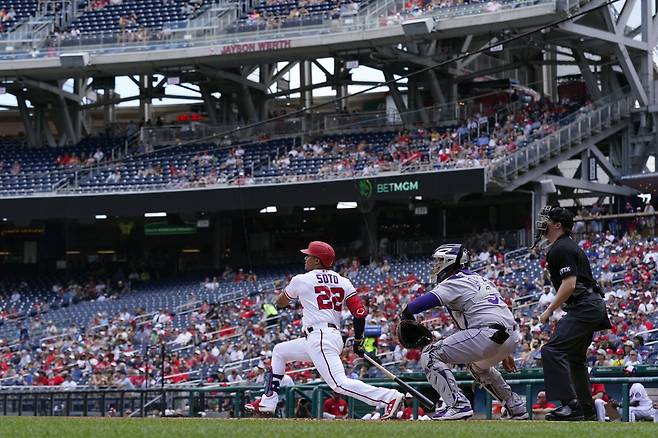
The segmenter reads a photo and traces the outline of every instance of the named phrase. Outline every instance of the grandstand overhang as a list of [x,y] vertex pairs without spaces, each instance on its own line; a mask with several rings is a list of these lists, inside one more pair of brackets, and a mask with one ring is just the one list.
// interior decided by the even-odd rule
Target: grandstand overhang
[[142,216],[145,212],[160,211],[171,213],[183,213],[200,211],[225,211],[247,209],[260,209],[271,205],[293,207],[304,205],[327,205],[345,201],[351,201],[371,206],[378,201],[406,201],[420,195],[424,200],[437,199],[454,200],[456,196],[469,194],[484,193],[486,186],[485,168],[470,168],[421,173],[405,173],[387,176],[379,176],[311,182],[196,189],[173,189],[168,191],[87,195],[56,195],[0,199],[0,211],[11,212],[12,218],[35,219],[76,218],[93,218],[100,210],[108,215],[120,217]]

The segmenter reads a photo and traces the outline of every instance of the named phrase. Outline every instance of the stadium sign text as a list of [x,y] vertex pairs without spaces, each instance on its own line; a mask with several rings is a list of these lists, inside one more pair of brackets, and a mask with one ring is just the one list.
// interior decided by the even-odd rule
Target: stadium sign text
[[381,183],[376,185],[377,193],[387,193],[404,192],[415,191],[419,190],[419,181],[403,181],[401,182]]
[[222,46],[219,50],[219,54],[235,54],[255,52],[277,50],[291,48],[291,42],[290,38],[285,40],[266,41],[232,44]]

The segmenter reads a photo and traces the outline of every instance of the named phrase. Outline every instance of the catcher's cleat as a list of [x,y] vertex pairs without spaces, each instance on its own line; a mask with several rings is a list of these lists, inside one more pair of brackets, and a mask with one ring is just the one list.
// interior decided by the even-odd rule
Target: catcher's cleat
[[433,420],[446,421],[454,420],[467,419],[473,416],[473,411],[470,405],[466,404],[465,405],[456,407],[449,407],[448,409],[435,413],[432,417]]
[[527,411],[524,409],[520,410],[516,413],[512,414],[510,410],[505,407],[503,407],[501,411],[501,415],[500,419],[503,420],[527,420],[529,417]]
[[244,407],[247,413],[259,415],[268,416],[274,415],[276,408],[276,404],[269,406],[262,404],[262,398],[260,398],[244,405]]

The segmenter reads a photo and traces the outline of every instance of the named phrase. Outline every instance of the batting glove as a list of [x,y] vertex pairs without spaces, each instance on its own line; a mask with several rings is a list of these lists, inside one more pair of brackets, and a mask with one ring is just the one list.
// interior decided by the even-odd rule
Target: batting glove
[[360,357],[363,357],[365,353],[364,348],[364,339],[354,339],[353,344],[353,350],[356,355]]

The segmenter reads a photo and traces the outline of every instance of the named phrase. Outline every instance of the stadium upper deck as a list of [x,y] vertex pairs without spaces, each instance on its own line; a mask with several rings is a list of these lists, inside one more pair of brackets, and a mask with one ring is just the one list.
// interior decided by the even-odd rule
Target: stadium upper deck
[[[572,8],[571,2],[561,6],[554,0],[502,0],[495,2],[474,2],[456,6],[431,8],[404,13],[395,0],[386,0],[379,2],[373,2],[353,13],[336,13],[326,19],[305,23],[303,19],[262,28],[256,24],[255,31],[245,31],[245,17],[229,19],[224,15],[227,8],[225,2],[201,14],[198,19],[185,19],[189,14],[174,12],[167,15],[149,8],[143,9],[142,16],[124,6],[117,6],[117,11],[128,11],[126,15],[108,10],[85,12],[70,25],[74,33],[57,32],[57,38],[31,39],[30,35],[16,34],[0,46],[0,72],[11,74],[29,73],[30,77],[81,76],[91,71],[107,74],[120,74],[155,71],[160,68],[197,63],[215,63],[221,61],[222,65],[236,65],[255,60],[312,57],[327,56],[338,49],[355,49],[369,47],[374,43],[401,41],[407,39],[403,23],[420,18],[428,19],[429,31],[442,31],[431,36],[438,37],[485,33],[511,27],[528,26],[547,23],[559,16],[565,7]],[[83,53],[73,70],[60,55]],[[123,25],[113,21],[118,16]],[[172,21],[168,23],[164,17],[170,17]]]

